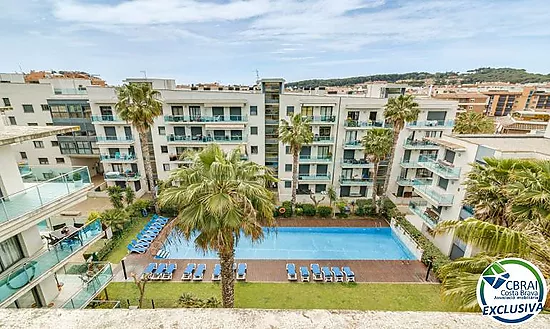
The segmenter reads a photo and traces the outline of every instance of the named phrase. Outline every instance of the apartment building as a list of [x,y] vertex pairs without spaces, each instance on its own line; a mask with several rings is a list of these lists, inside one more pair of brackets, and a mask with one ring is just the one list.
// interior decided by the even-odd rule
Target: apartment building
[[[55,165],[20,166],[18,163],[20,146],[28,142],[43,142],[57,135],[78,131],[78,127],[18,126],[9,125],[10,110],[4,107],[0,119],[0,307],[19,308],[51,307],[74,308],[82,308],[101,291],[112,278],[111,264],[82,264],[82,256],[72,258],[104,235],[99,219],[87,224],[72,223],[61,227],[51,227],[46,219],[86,199],[88,191],[93,187],[89,170],[86,166]],[[78,258],[78,263],[71,262]]]
[[485,113],[489,98],[490,97],[481,93],[473,92],[469,93],[453,92],[447,93],[436,93],[433,97],[437,99],[451,100],[458,101],[459,111],[463,112],[470,111],[481,113]]
[[470,256],[474,250],[463,242],[449,234],[434,236],[432,230],[440,221],[449,220],[465,219],[473,216],[473,211],[471,207],[463,202],[466,190],[464,184],[471,167],[471,163],[484,163],[484,158],[493,157],[502,159],[515,158],[550,159],[550,126],[544,135],[467,135],[443,136],[436,138],[425,138],[426,141],[435,145],[434,156],[423,160],[419,165],[431,175],[431,179],[427,181],[413,181],[414,194],[418,197],[410,201],[409,206],[411,214],[406,217],[414,225],[443,252],[449,255],[454,259],[464,256]]

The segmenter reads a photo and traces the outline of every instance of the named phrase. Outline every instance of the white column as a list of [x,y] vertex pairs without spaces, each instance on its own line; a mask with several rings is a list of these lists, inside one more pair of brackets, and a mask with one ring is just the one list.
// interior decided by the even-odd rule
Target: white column
[[2,168],[2,174],[0,177],[0,184],[4,197],[24,189],[24,185],[18,167],[14,149],[9,145],[0,146],[0,168]]

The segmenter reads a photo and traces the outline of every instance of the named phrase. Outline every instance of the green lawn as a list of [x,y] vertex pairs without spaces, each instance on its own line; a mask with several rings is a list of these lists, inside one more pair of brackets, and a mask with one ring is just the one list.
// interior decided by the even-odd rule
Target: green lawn
[[[411,311],[457,311],[454,307],[442,301],[439,294],[440,286],[431,284],[389,284],[379,283],[341,284],[301,283],[236,283],[236,307],[243,308],[290,309],[339,309],[362,310]],[[177,299],[184,292],[190,292],[202,298],[207,298],[213,296],[220,298],[220,284],[203,283],[151,282],[146,284],[146,293],[144,307],[150,308],[152,298],[157,308],[168,307],[178,307]],[[120,300],[123,308],[127,306],[126,300],[130,299],[131,304],[136,305],[139,297],[138,291],[134,283],[125,283],[118,282],[110,284],[107,289],[110,300]]]

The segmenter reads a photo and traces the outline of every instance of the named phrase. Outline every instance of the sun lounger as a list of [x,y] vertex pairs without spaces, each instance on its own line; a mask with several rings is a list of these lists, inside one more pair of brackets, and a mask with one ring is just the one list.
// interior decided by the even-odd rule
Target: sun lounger
[[170,263],[163,274],[161,279],[164,280],[172,280],[173,274],[177,268],[177,264],[173,263]]
[[340,269],[339,267],[332,267],[331,270],[335,282],[343,282],[344,280],[344,275]]
[[246,280],[247,268],[247,264],[245,263],[239,263],[237,269],[237,274],[236,279],[239,280]]
[[300,271],[301,281],[304,282],[308,282],[310,281],[310,277],[308,268],[304,266],[302,266],[301,268],[300,266]]
[[140,234],[137,235],[137,239],[140,240],[146,241],[148,242],[152,242],[155,238],[155,236],[148,235],[144,235],[140,233]]
[[286,266],[287,273],[287,277],[289,281],[295,281],[297,280],[297,276],[295,264],[293,263],[287,263]]
[[220,281],[221,279],[221,265],[219,264],[215,264],[214,267],[212,275],[212,281]]
[[168,251],[161,249],[156,253],[155,258],[160,259],[165,259],[169,257],[170,253]]
[[333,280],[332,272],[330,271],[329,267],[324,266],[324,267],[321,268],[323,275],[324,282],[332,282]]
[[343,267],[342,269],[345,275],[347,283],[348,282],[355,282],[355,275],[353,271],[350,268],[350,267],[345,266],[347,267]]
[[204,277],[204,273],[206,269],[206,264],[198,264],[198,265],[193,276],[193,281],[202,281]]
[[136,241],[135,239],[133,240],[132,240],[130,244],[135,247],[143,247],[147,248],[149,247],[151,243],[143,240]]
[[164,276],[167,265],[166,263],[160,263],[158,267],[153,274],[151,278],[153,280],[159,280]]
[[186,267],[182,276],[181,280],[185,280],[187,281],[191,280],[193,272],[194,268],[195,270],[196,264],[194,263],[188,263]]
[[313,280],[316,281],[322,281],[323,279],[320,268],[318,264],[311,264],[310,267],[312,272]]
[[141,279],[145,279],[145,280],[149,279],[153,272],[157,267],[158,266],[157,263],[149,263],[149,264],[144,270],[141,275]]
[[136,246],[129,244],[127,247],[128,251],[132,253],[136,253],[141,254],[145,253],[147,250],[147,248],[146,247]]

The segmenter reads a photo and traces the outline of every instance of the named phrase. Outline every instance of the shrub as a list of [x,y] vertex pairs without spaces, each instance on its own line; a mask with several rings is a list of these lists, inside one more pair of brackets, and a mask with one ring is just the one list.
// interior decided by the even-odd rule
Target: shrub
[[372,199],[359,199],[355,201],[357,202],[356,203],[357,207],[362,208],[366,207],[368,205],[372,205]]
[[283,206],[286,210],[286,211],[283,215],[283,217],[290,218],[288,217],[292,217],[293,214],[292,205],[290,201],[284,201],[282,204],[282,208]]
[[113,207],[117,209],[121,209],[124,208],[123,199],[123,189],[119,186],[114,185],[116,186],[111,186],[106,189],[111,203]]
[[136,195],[135,194],[131,187],[127,186],[124,190],[124,198],[128,206],[132,204],[135,200]]
[[126,209],[127,212],[129,217],[143,217],[142,212],[143,209],[149,210],[152,205],[152,201],[149,200],[139,199],[130,204]]
[[355,215],[360,216],[365,216],[366,212],[365,213],[365,208],[363,207],[357,207],[356,212],[355,210]]
[[335,215],[340,218],[347,218],[349,217],[348,213],[342,212],[338,213]]
[[207,299],[202,299],[190,293],[186,292],[179,298],[180,305],[186,308],[216,308],[221,307],[221,302],[215,297],[211,297]]
[[324,218],[329,217],[331,216],[332,212],[332,208],[329,206],[320,206],[317,208],[317,212],[319,216]]
[[305,216],[315,216],[316,214],[316,209],[314,205],[310,204],[303,204],[302,209],[303,207],[303,212]]
[[304,209],[302,208],[296,208],[296,211],[295,212],[297,216],[302,216],[304,212]]

